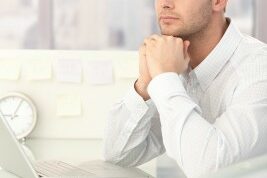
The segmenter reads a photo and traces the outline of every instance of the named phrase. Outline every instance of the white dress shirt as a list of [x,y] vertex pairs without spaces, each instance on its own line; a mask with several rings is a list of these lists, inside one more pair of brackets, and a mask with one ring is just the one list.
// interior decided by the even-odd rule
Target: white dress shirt
[[175,73],[164,73],[157,76],[149,83],[148,90],[151,100],[145,102],[136,92],[133,85],[127,95],[112,108],[108,118],[104,150],[104,156],[106,160],[123,166],[136,166],[144,163],[167,151],[167,155],[176,160],[178,164],[188,177],[198,177],[238,161],[267,153],[267,46],[254,38],[241,34],[232,21],[222,39],[204,61],[194,69],[180,76]]

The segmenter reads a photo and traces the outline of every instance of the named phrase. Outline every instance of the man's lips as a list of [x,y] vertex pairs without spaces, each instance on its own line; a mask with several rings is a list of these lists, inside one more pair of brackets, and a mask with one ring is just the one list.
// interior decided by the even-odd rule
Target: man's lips
[[174,21],[179,19],[179,18],[174,16],[170,16],[166,15],[167,16],[163,15],[165,16],[160,16],[160,21],[164,23],[172,23]]
[[174,16],[160,16],[160,20],[177,20],[178,18]]

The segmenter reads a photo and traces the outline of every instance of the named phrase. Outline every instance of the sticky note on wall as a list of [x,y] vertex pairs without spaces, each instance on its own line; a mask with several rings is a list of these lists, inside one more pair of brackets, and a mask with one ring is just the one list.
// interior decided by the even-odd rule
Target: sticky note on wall
[[111,60],[92,60],[88,62],[85,69],[86,77],[88,81],[91,85],[103,85],[112,84],[113,82],[113,64]]
[[80,116],[82,111],[82,108],[80,95],[76,94],[61,94],[57,96],[57,116],[63,117],[74,116]]
[[82,70],[81,61],[77,59],[61,59],[56,62],[55,69],[56,77],[57,81],[63,82],[80,83],[81,83],[82,77]]
[[21,67],[20,63],[17,61],[10,59],[11,60],[5,59],[0,59],[0,79],[7,80],[18,80],[20,75]]
[[138,59],[132,58],[128,58],[130,59],[121,59],[116,61],[115,72],[116,70],[116,76],[119,78],[138,78],[139,74],[139,63]]
[[34,59],[26,61],[25,61],[24,65],[23,72],[24,73],[27,80],[46,80],[51,79],[52,75],[52,64],[50,60],[46,59]]

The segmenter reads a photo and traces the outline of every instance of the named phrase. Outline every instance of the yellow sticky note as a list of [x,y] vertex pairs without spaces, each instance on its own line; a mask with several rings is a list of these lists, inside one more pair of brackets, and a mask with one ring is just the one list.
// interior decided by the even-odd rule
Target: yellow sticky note
[[0,79],[7,80],[18,80],[18,79],[20,75],[21,66],[19,62],[11,59],[10,60],[4,59],[0,59]]
[[25,62],[24,69],[25,76],[27,80],[46,80],[51,79],[52,75],[52,65],[50,60],[42,59],[37,59],[33,60],[30,60]]
[[82,108],[81,104],[81,100],[80,95],[76,94],[62,94],[57,96],[57,116],[80,116],[81,114],[81,108]]
[[138,59],[132,58],[128,58],[130,59],[124,59],[116,61],[115,70],[116,76],[119,78],[138,78],[139,74],[139,63]]

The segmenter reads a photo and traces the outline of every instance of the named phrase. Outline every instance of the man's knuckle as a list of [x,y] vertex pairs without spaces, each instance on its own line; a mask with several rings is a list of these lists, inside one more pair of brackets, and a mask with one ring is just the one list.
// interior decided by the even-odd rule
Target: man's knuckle
[[180,38],[176,38],[176,42],[178,43],[182,43],[184,41]]

